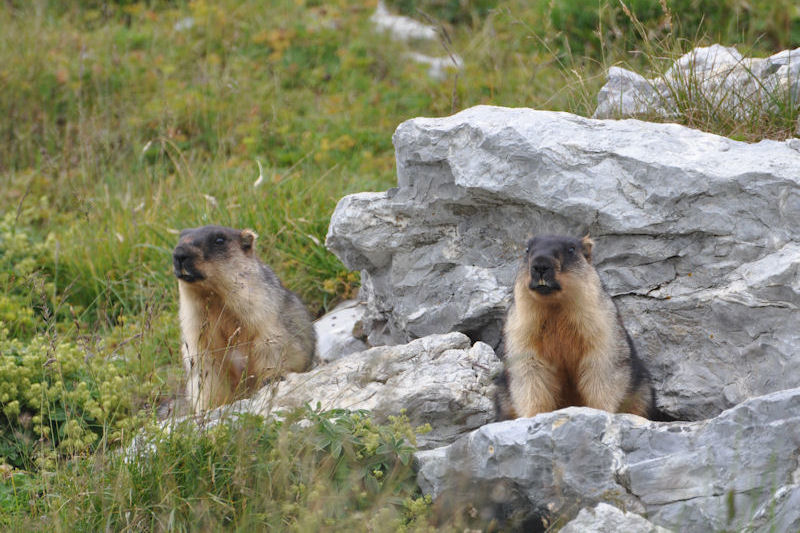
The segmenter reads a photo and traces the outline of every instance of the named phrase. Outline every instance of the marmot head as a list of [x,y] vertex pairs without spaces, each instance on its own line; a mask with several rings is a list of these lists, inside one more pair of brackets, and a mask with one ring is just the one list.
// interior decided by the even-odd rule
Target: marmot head
[[526,251],[525,266],[527,273],[528,289],[537,296],[548,299],[559,296],[570,281],[570,276],[583,271],[591,264],[592,241],[587,235],[582,239],[561,236],[541,235],[528,240]]
[[244,260],[250,262],[254,257],[254,245],[257,235],[250,229],[239,230],[226,227],[209,225],[197,228],[185,229],[181,231],[178,244],[173,253],[173,264],[175,276],[182,281],[189,283],[199,283],[207,280],[212,283],[216,281],[221,281],[221,277],[228,278],[237,270],[235,264]]

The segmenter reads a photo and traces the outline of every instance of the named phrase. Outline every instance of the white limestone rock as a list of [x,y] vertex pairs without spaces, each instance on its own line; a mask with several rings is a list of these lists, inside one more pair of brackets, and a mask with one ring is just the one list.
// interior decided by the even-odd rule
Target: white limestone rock
[[696,107],[730,112],[741,119],[752,114],[755,109],[774,109],[778,102],[800,102],[800,48],[783,51],[765,59],[743,57],[735,48],[716,45],[696,48],[678,59],[663,76],[647,79],[633,72],[617,67],[610,67],[608,74],[608,81],[598,94],[598,105],[594,114],[594,118],[619,118],[650,115],[667,116],[676,116],[680,106],[689,104]]
[[415,40],[433,40],[437,38],[436,30],[433,26],[425,24],[408,17],[391,13],[386,7],[383,2],[379,0],[377,4],[376,9],[370,19],[377,29],[381,31],[389,32],[394,39],[402,41]]
[[354,329],[359,328],[365,307],[363,303],[353,300],[348,300],[340,304],[335,308],[314,322],[314,326],[317,338],[317,353],[321,363],[328,363],[347,355],[368,349],[366,343],[354,334]]
[[328,409],[370,410],[378,421],[386,421],[388,416],[405,412],[414,427],[429,424],[433,430],[418,437],[418,445],[423,449],[450,443],[460,435],[495,420],[494,399],[495,387],[491,377],[500,370],[501,364],[491,347],[481,342],[473,343],[460,332],[422,338],[403,345],[378,347],[346,356],[305,373],[289,374],[282,382],[263,388],[254,398],[240,401],[226,409],[266,415],[281,410],[308,404]]

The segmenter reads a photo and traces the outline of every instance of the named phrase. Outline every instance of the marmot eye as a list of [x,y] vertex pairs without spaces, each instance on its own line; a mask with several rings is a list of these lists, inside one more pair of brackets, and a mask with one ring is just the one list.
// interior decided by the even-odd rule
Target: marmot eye
[[569,247],[568,251],[570,255],[571,254],[574,254],[575,250],[575,247]]
[[225,238],[220,236],[215,239],[215,244],[220,245],[224,244],[225,242]]

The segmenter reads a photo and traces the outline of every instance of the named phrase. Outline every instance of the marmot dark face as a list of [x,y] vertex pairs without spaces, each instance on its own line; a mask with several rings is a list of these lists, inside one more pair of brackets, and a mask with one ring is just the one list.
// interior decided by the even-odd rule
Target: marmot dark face
[[560,293],[564,288],[564,282],[566,277],[575,272],[581,271],[591,263],[591,252],[593,244],[588,235],[582,239],[561,236],[543,235],[534,237],[528,241],[526,251],[526,264],[528,276],[528,288],[537,295],[544,297]]
[[218,265],[225,264],[241,259],[253,256],[253,251],[256,234],[251,230],[239,230],[226,227],[209,225],[197,228],[192,228],[181,231],[178,244],[173,253],[173,264],[176,277],[185,282],[190,283],[200,282],[208,279],[212,280],[219,271]]

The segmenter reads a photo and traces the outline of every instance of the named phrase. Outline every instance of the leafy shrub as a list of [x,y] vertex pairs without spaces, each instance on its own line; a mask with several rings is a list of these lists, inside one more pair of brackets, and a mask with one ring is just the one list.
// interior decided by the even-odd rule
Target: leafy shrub
[[90,356],[74,343],[59,341],[46,334],[38,334],[28,342],[8,338],[8,329],[0,327],[0,405],[3,415],[0,419],[0,458],[17,468],[50,467],[57,458],[90,451],[102,436],[110,442],[120,441],[123,431],[134,428],[134,399],[142,392],[138,378],[128,372],[123,361]]
[[[109,442],[121,441],[123,432],[139,425],[147,413],[136,414],[144,398],[154,398],[156,381],[145,379],[128,360],[124,339],[141,338],[142,326],[134,321],[128,326],[123,319],[117,327],[109,331],[103,342],[92,342],[86,337],[67,335],[77,326],[79,309],[62,302],[55,283],[57,268],[53,252],[58,246],[52,233],[43,239],[22,222],[33,222],[36,215],[48,212],[47,202],[44,198],[38,206],[16,213],[7,213],[0,221],[0,282],[5,290],[0,302],[0,463],[26,469],[51,466],[56,459],[90,451],[102,437]],[[161,322],[155,326],[169,327]]]
[[48,306],[55,289],[51,279],[53,268],[53,236],[49,235],[46,240],[36,239],[31,230],[22,224],[31,220],[38,211],[47,209],[47,201],[44,197],[38,208],[29,208],[19,213],[7,212],[0,220],[0,289],[0,324],[4,324],[9,333],[17,337],[30,337],[36,329],[36,320],[35,305],[43,313]]

